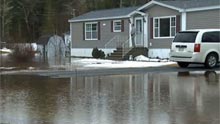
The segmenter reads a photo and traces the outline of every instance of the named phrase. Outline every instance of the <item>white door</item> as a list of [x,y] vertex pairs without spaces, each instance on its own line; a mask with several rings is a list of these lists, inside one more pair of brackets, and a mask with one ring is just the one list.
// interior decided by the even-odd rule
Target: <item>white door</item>
[[143,28],[144,30],[143,25],[143,18],[136,18],[135,21],[135,26],[136,30],[135,39],[136,46],[143,46],[144,44],[143,45],[144,39],[144,34],[143,36],[144,32]]

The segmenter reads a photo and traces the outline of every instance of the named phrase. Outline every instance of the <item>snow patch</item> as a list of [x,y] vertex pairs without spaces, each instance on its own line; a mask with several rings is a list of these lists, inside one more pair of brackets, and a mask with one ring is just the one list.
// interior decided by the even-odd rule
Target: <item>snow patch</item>
[[150,58],[146,57],[142,55],[135,57],[135,60],[140,61],[150,61]]
[[154,62],[168,62],[168,59],[154,59],[146,57],[144,55],[140,55],[136,57],[135,58],[136,61],[141,61]]
[[164,61],[162,62],[161,60],[157,59],[150,59],[146,57],[142,56],[137,56],[139,57],[134,58],[139,61],[116,61],[110,60],[94,59],[81,59],[75,60],[71,63],[77,65],[81,65],[82,67],[95,68],[132,68],[149,67],[157,67],[169,65],[175,64],[175,62]]

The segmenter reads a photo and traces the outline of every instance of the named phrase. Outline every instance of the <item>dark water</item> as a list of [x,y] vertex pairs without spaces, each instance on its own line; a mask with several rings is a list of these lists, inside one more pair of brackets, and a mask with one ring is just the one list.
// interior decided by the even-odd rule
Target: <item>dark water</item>
[[[38,55],[36,56],[32,59],[28,61],[16,60],[14,59],[9,55],[0,54],[0,70],[17,70],[33,68],[34,70],[41,69],[58,69],[63,66],[61,65],[66,65],[70,64],[70,62],[69,58],[62,58],[58,57],[50,58],[45,58],[41,56]],[[12,69],[7,69],[10,68]]]
[[41,57],[37,56],[31,60],[30,61],[14,60],[10,55],[6,55],[0,54],[0,67],[14,67],[14,69],[27,69],[29,67],[45,68],[48,68],[48,64],[47,60],[45,60]]
[[86,77],[80,77],[57,79],[47,77],[31,76],[0,76],[0,124],[83,124],[219,124],[220,120],[220,87],[219,83],[220,75],[214,72],[190,73],[186,72],[186,73],[149,74],[127,75],[104,76]]

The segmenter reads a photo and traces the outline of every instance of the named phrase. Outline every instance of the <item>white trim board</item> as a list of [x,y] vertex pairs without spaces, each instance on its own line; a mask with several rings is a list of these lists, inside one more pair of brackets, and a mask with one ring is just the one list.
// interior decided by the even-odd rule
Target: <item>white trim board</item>
[[137,9],[138,10],[140,11],[141,10],[145,8],[150,7],[154,5],[158,5],[172,9],[179,11],[183,11],[183,9],[172,6],[158,2],[159,1],[153,1],[155,0],[151,1]]
[[131,16],[135,14],[139,14],[143,16],[147,15],[146,14],[146,13],[139,11],[136,10],[132,12],[127,16]]
[[186,25],[187,21],[186,23],[187,19],[186,12],[182,12],[181,15],[181,31],[185,31],[186,29]]

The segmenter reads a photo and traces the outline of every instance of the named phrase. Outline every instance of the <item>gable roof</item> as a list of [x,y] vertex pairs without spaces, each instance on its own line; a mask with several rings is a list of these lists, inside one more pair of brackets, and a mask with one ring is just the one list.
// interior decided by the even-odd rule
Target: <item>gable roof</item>
[[93,11],[89,12],[74,18],[70,19],[69,22],[73,22],[92,21],[103,20],[110,19],[114,19],[129,18],[132,14],[137,13],[142,14],[141,11],[141,10],[146,9],[154,5],[158,5],[172,9],[176,10],[180,12],[186,12],[197,11],[215,9],[220,9],[220,0],[181,0],[175,1],[167,0],[163,1],[159,0],[153,0],[149,2],[140,7],[132,7],[122,8],[110,9]]
[[179,1],[160,1],[160,2],[168,5],[177,7],[183,9],[189,9],[193,8],[208,7],[213,6],[220,5],[220,0],[183,0]]
[[157,5],[163,6],[171,9],[177,10],[181,12],[185,11],[187,12],[192,11],[196,11],[212,9],[220,9],[220,0],[181,0],[175,1],[167,0],[163,1],[159,0],[152,0],[152,1],[146,4],[139,8],[137,9],[140,10],[145,9],[150,7],[156,4]]
[[69,22],[73,22],[88,21],[102,20],[107,19],[113,19],[128,18],[130,13],[131,13],[140,7],[127,7],[125,8],[120,8],[112,9],[102,10],[92,11],[79,16],[71,19],[70,18]]

